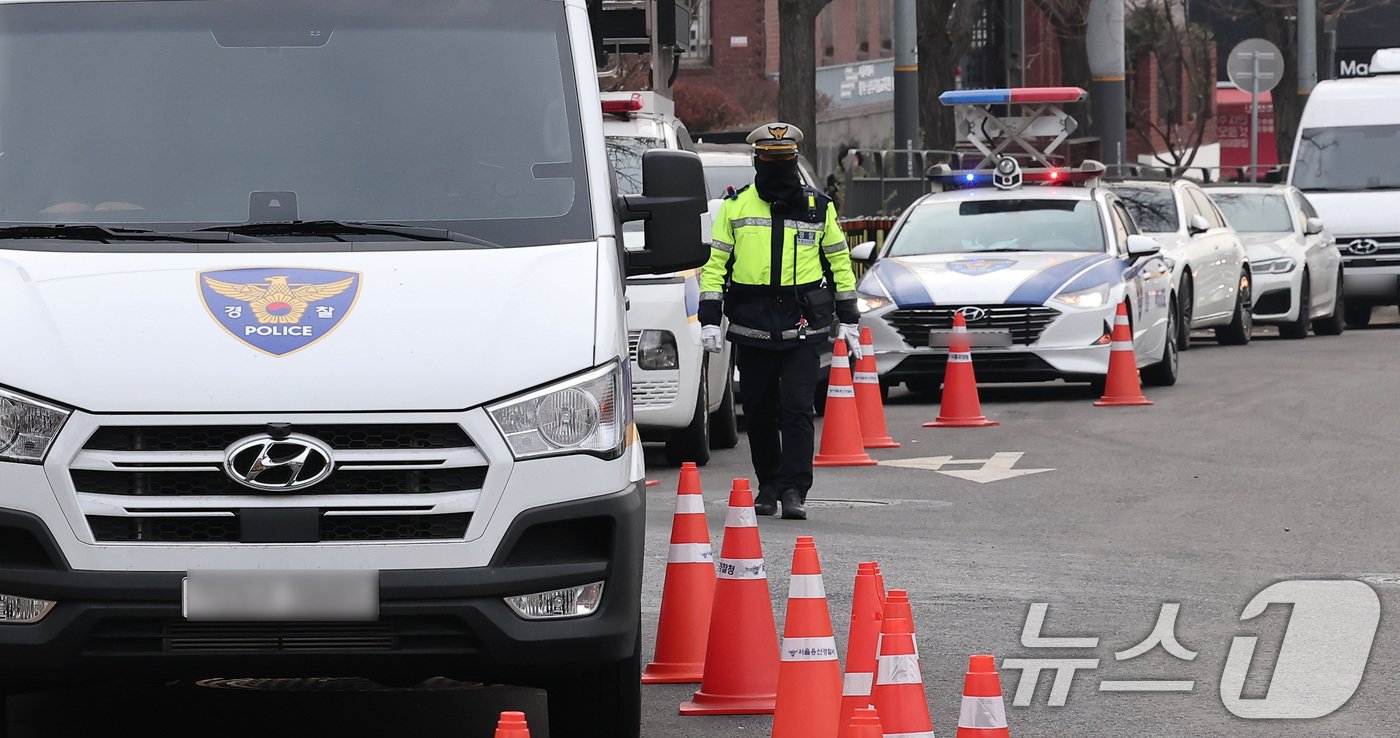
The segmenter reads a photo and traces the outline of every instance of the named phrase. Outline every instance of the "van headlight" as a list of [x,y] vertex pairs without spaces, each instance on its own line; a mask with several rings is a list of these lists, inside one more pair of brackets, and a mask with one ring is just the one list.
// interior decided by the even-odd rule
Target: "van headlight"
[[1061,303],[1081,308],[1096,308],[1104,306],[1108,301],[1110,290],[1108,283],[1093,288],[1057,295],[1054,299]]
[[492,406],[488,411],[511,448],[516,460],[571,453],[591,453],[611,459],[621,455],[625,440],[626,414],[621,365],[615,361],[605,366],[559,383]]
[[48,450],[70,413],[65,409],[0,389],[0,461],[41,464]]

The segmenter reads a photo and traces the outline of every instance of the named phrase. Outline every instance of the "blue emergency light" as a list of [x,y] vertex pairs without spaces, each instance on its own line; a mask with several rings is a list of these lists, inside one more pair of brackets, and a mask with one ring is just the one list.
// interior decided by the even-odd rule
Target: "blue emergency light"
[[1039,88],[1015,88],[956,90],[944,92],[939,99],[942,104],[948,106],[967,105],[1005,104],[1068,103],[1080,102],[1087,97],[1087,92],[1079,87],[1041,87]]

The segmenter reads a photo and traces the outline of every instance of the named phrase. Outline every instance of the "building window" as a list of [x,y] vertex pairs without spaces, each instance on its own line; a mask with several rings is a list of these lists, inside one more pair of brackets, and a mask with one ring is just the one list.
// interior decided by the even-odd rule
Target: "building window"
[[710,16],[711,0],[691,0],[692,14],[688,44],[682,55],[682,64],[689,66],[701,66],[708,65],[711,60],[712,36]]
[[884,51],[888,52],[892,50],[893,46],[893,30],[892,7],[893,0],[879,0],[880,24],[880,48]]
[[820,13],[820,30],[823,61],[829,61],[835,54],[833,7],[829,3]]
[[861,60],[867,60],[870,48],[869,13],[869,0],[856,0],[856,37],[858,44],[858,50]]

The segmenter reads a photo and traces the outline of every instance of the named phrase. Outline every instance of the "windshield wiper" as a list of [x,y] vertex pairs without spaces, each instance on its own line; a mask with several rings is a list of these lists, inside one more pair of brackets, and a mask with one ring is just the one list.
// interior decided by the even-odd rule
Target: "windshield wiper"
[[91,241],[106,243],[117,241],[169,241],[193,243],[210,242],[263,242],[263,239],[230,233],[218,235],[208,233],[188,232],[167,232],[148,229],[105,226],[92,224],[26,224],[20,225],[0,226],[0,239],[61,239]]
[[347,239],[334,237],[349,235],[374,236],[391,236],[423,241],[448,241],[466,243],[485,248],[501,248],[500,244],[446,229],[431,228],[398,224],[359,221],[316,220],[310,221],[276,222],[259,222],[204,228],[200,231],[214,231],[255,236],[329,236],[343,242]]
[[997,247],[993,248],[976,249],[963,253],[987,253],[1010,252],[1022,252],[1031,251],[1029,249],[1014,247]]

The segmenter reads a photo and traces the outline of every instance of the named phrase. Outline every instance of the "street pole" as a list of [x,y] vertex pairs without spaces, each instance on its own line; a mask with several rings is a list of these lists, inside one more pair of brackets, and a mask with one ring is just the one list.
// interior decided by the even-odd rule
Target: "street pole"
[[[894,87],[894,125],[895,149],[915,149],[919,130],[917,27],[916,0],[893,0],[895,56]],[[914,177],[914,157],[907,154],[904,158],[905,177]]]
[[1297,49],[1299,61],[1298,74],[1298,95],[1303,96],[1310,94],[1317,81],[1317,43],[1316,0],[1298,0],[1298,8]]
[[1258,151],[1259,116],[1259,78],[1260,70],[1258,53],[1251,54],[1253,69],[1251,86],[1250,179],[1251,183],[1257,183]]
[[1104,159],[1110,173],[1121,175],[1125,161],[1127,107],[1126,100],[1125,67],[1124,0],[1091,0],[1087,20],[1087,43],[1091,78],[1090,95],[1092,127],[1100,139],[1100,156]]

